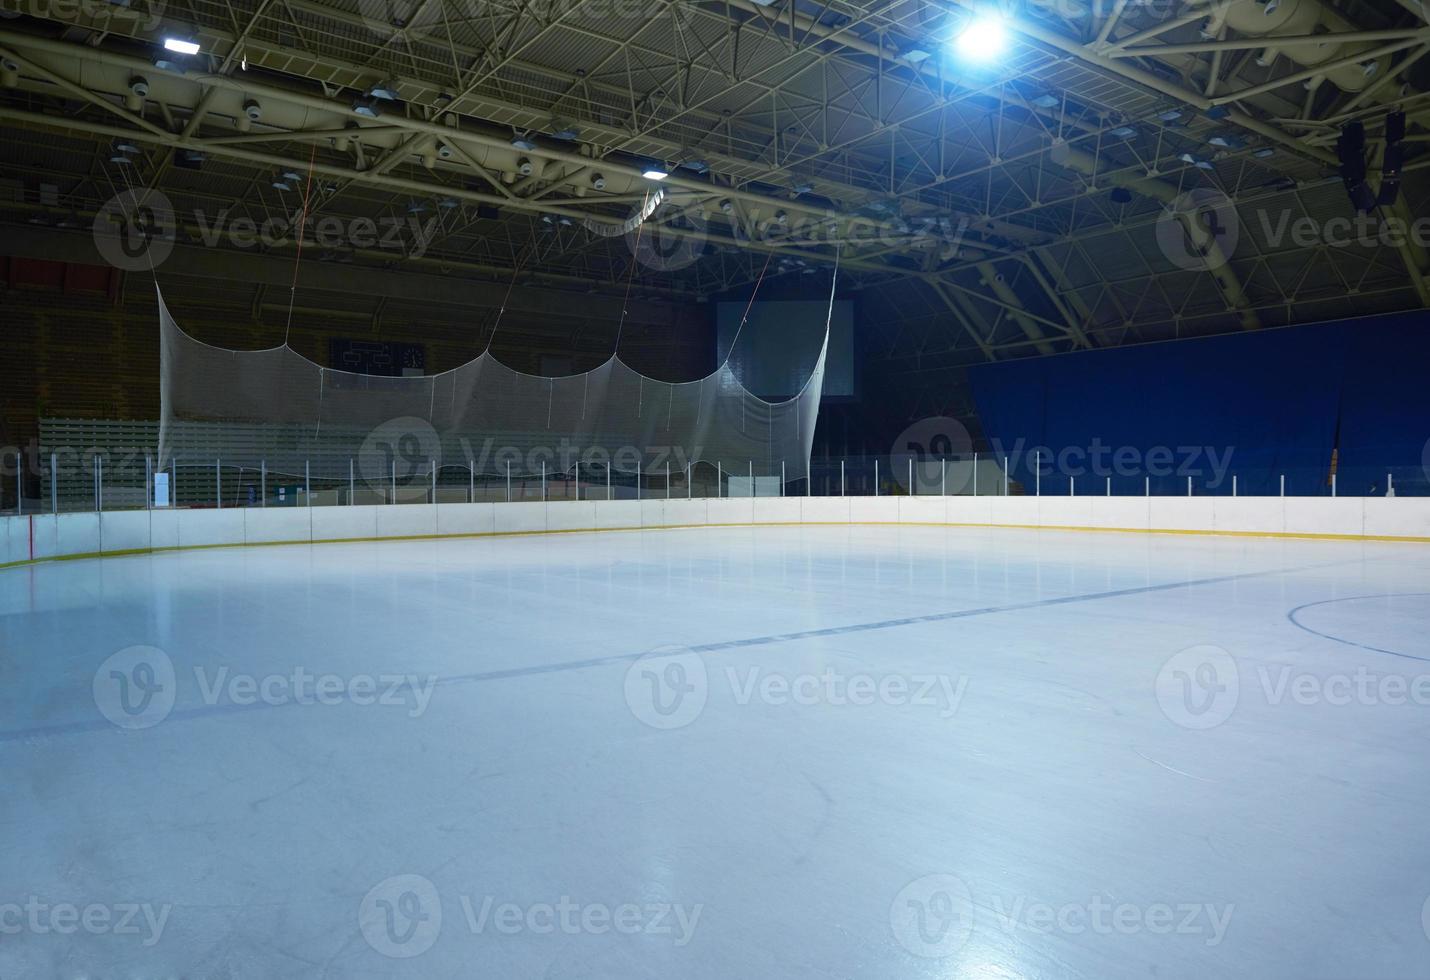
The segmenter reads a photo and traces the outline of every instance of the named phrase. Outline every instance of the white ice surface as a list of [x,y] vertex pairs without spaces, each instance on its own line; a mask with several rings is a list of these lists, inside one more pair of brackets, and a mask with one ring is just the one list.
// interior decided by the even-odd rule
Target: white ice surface
[[[1430,545],[927,528],[853,527],[690,530],[202,551],[0,570],[0,978],[693,978],[1430,977],[1430,679],[1430,603]],[[247,708],[240,679],[289,678],[298,669],[348,685],[388,675],[436,676],[424,711],[408,686],[395,704],[297,704],[270,679],[267,700]],[[174,667],[174,709],[148,729],[116,728],[117,675],[137,681],[135,644],[158,648]],[[807,698],[854,676],[885,687],[870,705]],[[132,904],[167,916],[158,931],[139,912],[119,935],[113,927]],[[635,662],[644,651],[670,647],[670,660]]]

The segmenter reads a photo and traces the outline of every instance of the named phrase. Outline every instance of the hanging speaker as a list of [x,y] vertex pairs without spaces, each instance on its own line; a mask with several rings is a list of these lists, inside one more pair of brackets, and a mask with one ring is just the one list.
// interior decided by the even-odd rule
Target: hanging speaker
[[1379,193],[1377,197],[1377,204],[1384,207],[1394,204],[1399,196],[1404,156],[1402,143],[1406,130],[1406,117],[1404,112],[1392,112],[1387,115],[1385,122],[1385,146],[1381,171],[1382,178]]
[[1376,196],[1366,180],[1367,171],[1364,152],[1365,142],[1364,125],[1359,122],[1352,122],[1343,127],[1337,143],[1337,153],[1340,164],[1340,174],[1354,208],[1359,213],[1366,213],[1376,206]]

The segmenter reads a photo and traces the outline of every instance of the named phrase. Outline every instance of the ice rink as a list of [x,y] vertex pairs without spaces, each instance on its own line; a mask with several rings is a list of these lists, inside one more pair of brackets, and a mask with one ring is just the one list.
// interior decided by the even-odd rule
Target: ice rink
[[858,526],[705,529],[211,550],[0,569],[0,977],[126,978],[798,978],[1430,978],[1430,545],[1195,536]]

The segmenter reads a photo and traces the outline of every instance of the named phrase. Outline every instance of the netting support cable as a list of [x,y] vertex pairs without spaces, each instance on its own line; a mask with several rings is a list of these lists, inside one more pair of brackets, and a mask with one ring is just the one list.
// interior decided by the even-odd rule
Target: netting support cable
[[304,234],[311,196],[312,181],[317,143],[314,143],[310,151],[310,160],[298,230],[297,245],[292,281],[290,287],[290,302],[285,326],[284,347],[288,347],[296,296],[296,289],[302,252]]
[[747,322],[761,284],[768,268],[773,252],[769,252],[755,285],[734,336],[724,358],[721,363],[727,363],[742,332]]
[[[523,259],[516,263],[499,311],[486,345],[484,352],[489,351],[503,319],[511,295],[520,272],[527,260]],[[528,252],[528,256],[532,253]]]
[[[636,267],[639,261],[639,250],[644,224],[644,220],[636,227],[636,238],[633,250],[629,275],[616,337],[612,356],[617,357],[619,353],[619,346],[628,309],[630,296]],[[642,214],[646,212],[646,206],[649,202],[649,190],[646,190],[646,199],[643,203]]]

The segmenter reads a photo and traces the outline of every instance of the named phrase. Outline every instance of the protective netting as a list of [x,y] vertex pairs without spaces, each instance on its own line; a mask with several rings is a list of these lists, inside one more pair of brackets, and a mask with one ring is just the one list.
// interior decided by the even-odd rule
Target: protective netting
[[210,346],[186,334],[171,316],[161,295],[161,419],[159,463],[221,457],[224,464],[345,482],[354,478],[371,485],[401,482],[456,466],[477,476],[524,478],[572,473],[591,480],[606,470],[626,476],[688,474],[699,463],[734,475],[802,480],[807,474],[823,381],[828,334],[810,356],[812,367],[802,390],[787,401],[769,402],[749,392],[726,363],[702,379],[676,384],[643,376],[615,356],[588,372],[562,377],[535,376],[512,370],[487,352],[455,369],[429,376],[396,378],[364,375],[324,368],[286,346],[240,352]]

